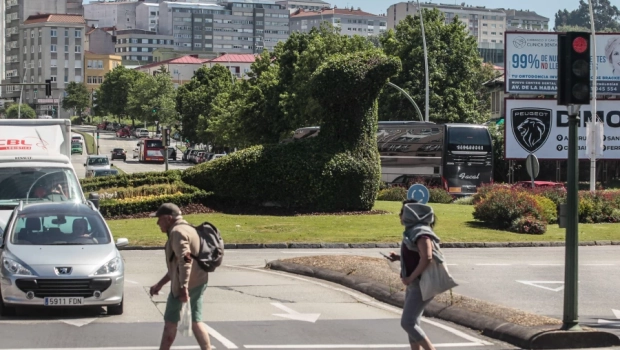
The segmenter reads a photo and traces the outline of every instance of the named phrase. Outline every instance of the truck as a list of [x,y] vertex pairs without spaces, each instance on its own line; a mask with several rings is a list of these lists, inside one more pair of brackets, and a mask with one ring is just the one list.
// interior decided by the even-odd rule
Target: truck
[[9,217],[20,201],[24,203],[69,201],[78,203],[87,203],[74,168],[71,162],[71,121],[67,119],[0,119],[0,226],[9,221]]

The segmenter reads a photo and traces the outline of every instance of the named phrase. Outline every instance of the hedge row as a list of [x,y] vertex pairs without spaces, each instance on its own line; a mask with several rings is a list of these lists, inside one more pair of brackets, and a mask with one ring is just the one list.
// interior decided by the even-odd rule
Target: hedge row
[[[379,191],[377,198],[377,200],[388,201],[402,201],[406,199],[408,189],[404,187],[398,186],[387,188]],[[429,203],[450,203],[453,201],[453,197],[446,191],[442,188],[429,188]]]
[[84,193],[97,192],[103,189],[125,187],[138,187],[146,185],[165,184],[170,184],[181,181],[182,170],[171,170],[164,172],[151,172],[128,174],[124,174],[113,176],[99,177],[80,179],[80,182]]
[[166,195],[178,193],[189,194],[201,191],[197,188],[186,184],[179,181],[169,184],[163,184],[147,185],[136,187],[120,187],[101,189],[98,192],[101,199],[121,199],[159,195]]
[[110,200],[101,200],[99,209],[102,215],[107,218],[113,218],[117,216],[129,215],[156,211],[161,204],[169,202],[174,203],[179,206],[184,206],[195,203],[204,203],[210,194],[203,191],[200,191],[195,193],[164,195],[139,198],[141,199],[138,201],[132,201],[112,199]]

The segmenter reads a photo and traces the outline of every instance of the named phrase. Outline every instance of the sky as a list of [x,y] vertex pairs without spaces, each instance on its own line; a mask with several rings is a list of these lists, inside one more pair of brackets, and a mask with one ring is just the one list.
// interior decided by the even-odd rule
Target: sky
[[[456,3],[457,4],[464,2],[468,5],[479,6],[485,6],[491,8],[514,8],[520,10],[531,10],[550,19],[550,28],[554,28],[554,16],[557,11],[561,9],[575,10],[579,4],[579,0],[481,0],[424,0],[423,2],[450,4]],[[364,11],[375,14],[385,14],[390,4],[399,2],[400,1],[370,0],[323,0],[340,8],[355,6],[355,8],[359,7]],[[85,0],[84,3],[89,3],[91,0]],[[517,1],[520,6],[514,6]],[[613,5],[616,0],[610,1]]]

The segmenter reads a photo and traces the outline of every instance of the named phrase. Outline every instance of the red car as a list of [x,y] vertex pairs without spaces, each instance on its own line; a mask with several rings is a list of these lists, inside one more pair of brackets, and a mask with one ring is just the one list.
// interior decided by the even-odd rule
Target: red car
[[122,128],[118,130],[117,129],[116,136],[122,138],[126,137],[129,138],[131,137],[131,131],[125,128]]
[[[565,188],[564,184],[556,182],[546,181],[534,181],[534,187],[537,188],[548,188],[552,187],[556,188],[565,189]],[[519,181],[512,186],[515,187],[532,188],[532,182],[530,181]]]

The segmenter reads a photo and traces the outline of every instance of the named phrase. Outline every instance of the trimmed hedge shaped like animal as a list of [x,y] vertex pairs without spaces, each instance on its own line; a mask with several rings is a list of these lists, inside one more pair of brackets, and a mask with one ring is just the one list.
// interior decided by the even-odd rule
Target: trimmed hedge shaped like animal
[[271,202],[285,207],[308,211],[334,212],[341,211],[370,210],[374,204],[380,181],[380,161],[376,142],[377,120],[377,97],[391,76],[395,76],[401,69],[400,59],[386,56],[379,52],[366,52],[347,55],[334,55],[315,72],[310,80],[312,95],[321,106],[321,132],[317,137],[299,142],[283,144],[254,146],[216,160],[186,170],[182,178],[184,182],[213,193],[217,198],[255,205]]

